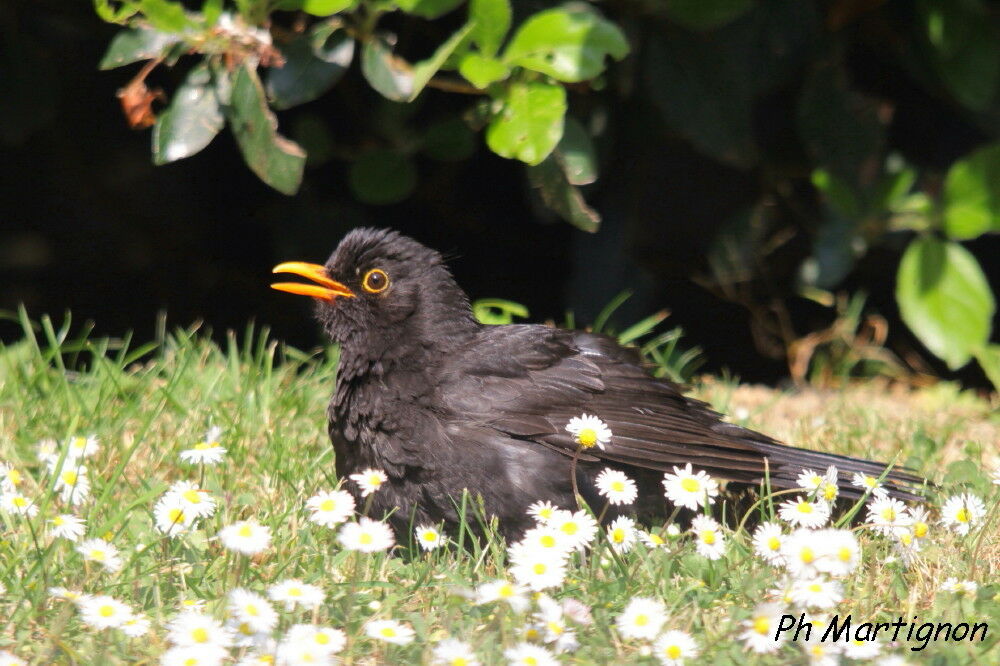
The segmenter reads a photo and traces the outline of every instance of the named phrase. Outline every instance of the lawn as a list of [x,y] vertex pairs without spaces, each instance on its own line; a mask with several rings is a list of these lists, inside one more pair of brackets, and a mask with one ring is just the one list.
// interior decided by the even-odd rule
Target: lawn
[[[855,529],[824,532],[820,540],[837,540],[853,551],[839,568],[796,569],[794,546],[816,535],[793,527],[772,513],[795,494],[765,498],[758,510],[779,525],[785,565],[769,563],[753,544],[753,529],[705,528],[694,534],[667,525],[644,526],[654,537],[637,535],[630,549],[602,529],[588,548],[562,555],[566,571],[497,599],[497,580],[513,581],[503,542],[475,543],[463,532],[442,535],[442,546],[428,551],[402,543],[394,552],[350,549],[364,543],[333,516],[318,525],[306,501],[320,493],[354,481],[336,479],[324,411],[336,378],[334,350],[305,353],[267,340],[264,334],[231,335],[222,346],[193,329],[163,333],[155,344],[137,345],[56,330],[45,319],[23,341],[0,349],[0,463],[5,464],[3,509],[0,511],[0,647],[28,663],[1000,663],[1000,486],[990,482],[1000,458],[1000,422],[994,405],[945,383],[918,392],[871,383],[833,392],[780,392],[706,377],[693,390],[735,420],[805,447],[906,463],[942,485],[929,492],[928,518],[911,506],[882,531],[860,523]],[[855,622],[989,623],[986,641],[878,641],[861,645],[769,639],[782,616],[807,608],[818,635],[833,615],[851,613]],[[971,493],[985,505],[971,508],[971,530],[940,518],[948,497]],[[175,504],[192,487],[197,503],[215,502],[215,511],[190,523],[191,506]],[[796,588],[793,578],[822,581],[829,600]],[[60,514],[84,519],[83,536],[51,521]],[[90,489],[63,480],[64,472],[76,469]],[[164,520],[172,505],[189,510],[188,517]]]

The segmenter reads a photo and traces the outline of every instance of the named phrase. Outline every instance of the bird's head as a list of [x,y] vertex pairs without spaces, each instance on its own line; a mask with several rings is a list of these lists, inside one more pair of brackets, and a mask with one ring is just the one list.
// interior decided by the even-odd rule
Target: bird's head
[[315,313],[330,338],[339,343],[363,349],[369,358],[378,359],[393,347],[427,346],[435,336],[447,336],[452,329],[466,329],[473,322],[467,298],[451,276],[440,254],[395,231],[359,228],[345,236],[324,265],[296,262],[281,263],[273,269],[273,273],[290,273],[307,278],[312,283],[282,282],[270,285],[276,290],[313,297],[317,304]]

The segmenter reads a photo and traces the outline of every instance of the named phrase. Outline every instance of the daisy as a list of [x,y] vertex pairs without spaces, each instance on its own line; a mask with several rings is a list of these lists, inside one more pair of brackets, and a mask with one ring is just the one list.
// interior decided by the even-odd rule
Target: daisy
[[511,557],[515,560],[514,549],[535,549],[547,553],[555,558],[565,557],[575,544],[561,531],[554,526],[552,522],[527,530],[520,542],[511,547]]
[[714,503],[719,492],[718,483],[703,471],[694,472],[689,462],[683,469],[673,466],[674,474],[666,473],[662,482],[665,489],[665,495],[674,505],[686,507],[691,510],[697,510],[698,506],[704,506]]
[[89,598],[91,596],[78,591],[68,589],[64,587],[51,587],[48,591],[50,596],[53,598],[79,603],[84,600]]
[[212,647],[225,648],[232,645],[233,639],[232,632],[210,616],[197,611],[185,611],[174,617],[167,625],[169,640],[176,645],[181,646],[208,648]]
[[852,478],[851,485],[859,488],[866,492],[876,496],[883,496],[888,494],[877,477],[874,477],[859,473],[855,473]]
[[814,577],[817,571],[816,566],[817,561],[824,553],[822,541],[817,536],[818,532],[806,529],[799,529],[786,537],[781,548],[781,554],[784,560],[784,564],[792,575],[799,577]]
[[807,490],[819,490],[826,480],[824,476],[810,469],[803,469],[802,473],[797,477],[796,482],[799,488]]
[[128,605],[107,595],[97,595],[80,602],[79,609],[82,621],[86,624],[98,630],[102,629],[120,627],[131,617],[131,610]]
[[590,608],[585,604],[574,598],[565,598],[562,602],[562,609],[564,614],[576,623],[587,626],[593,624],[593,617]]
[[504,651],[504,656],[508,661],[509,666],[558,666],[559,661],[549,650],[544,647],[525,642],[521,642],[515,646]]
[[179,601],[178,606],[181,611],[204,611],[205,607],[205,600],[194,598],[186,598]]
[[784,640],[783,636],[775,641],[775,636],[781,617],[786,613],[783,604],[773,603],[758,605],[750,619],[744,621],[742,625],[745,630],[739,637],[750,650],[759,654],[768,654],[776,652],[781,646]]
[[691,531],[696,535],[696,552],[710,560],[716,560],[721,558],[725,550],[725,537],[719,524],[711,517],[699,515],[691,521]]
[[957,595],[961,595],[974,596],[978,589],[978,585],[972,581],[958,581],[957,578],[951,577],[944,581],[940,587],[941,591],[953,593]]
[[873,498],[867,507],[868,511],[866,522],[870,523],[873,529],[882,533],[890,533],[895,528],[909,526],[912,521],[905,505],[899,500],[885,496]]
[[603,450],[610,441],[612,433],[608,426],[597,416],[584,414],[579,417],[572,417],[564,429],[573,436],[575,442],[583,449],[588,449],[596,446]]
[[844,598],[839,583],[819,578],[796,580],[792,583],[790,594],[792,601],[801,606],[824,609],[833,608]]
[[527,548],[512,553],[510,573],[518,582],[537,592],[548,588],[561,586],[566,576],[566,566],[562,555],[557,555],[536,549]]
[[436,666],[479,666],[479,662],[474,652],[469,644],[460,640],[450,638],[441,641],[434,647],[432,663]]
[[76,551],[83,555],[85,560],[96,562],[102,566],[109,572],[113,573],[121,569],[123,563],[118,550],[112,543],[100,538],[94,538],[82,542],[76,547]]
[[605,468],[597,477],[595,481],[599,494],[607,498],[608,502],[612,505],[632,504],[637,496],[637,488],[635,482],[622,471]]
[[[290,663],[290,660],[285,659],[286,654],[282,654],[282,660],[277,660],[277,649],[273,652],[250,651],[241,659],[237,662],[237,666],[273,666],[277,663],[282,664]],[[319,666],[324,663],[330,663],[328,658],[316,654],[308,656],[312,659],[312,664]],[[311,663],[306,660],[301,660],[307,663]]]
[[306,506],[312,513],[309,518],[310,522],[326,527],[333,527],[345,521],[353,515],[356,506],[354,498],[346,491],[337,490],[333,491],[322,491],[307,500]]
[[360,473],[350,475],[349,479],[359,485],[362,497],[366,497],[379,490],[382,485],[388,481],[388,477],[384,471],[373,469],[367,469]]
[[930,524],[931,520],[928,512],[926,508],[922,506],[908,508],[912,522],[911,527],[914,538],[923,539],[927,537],[930,531]]
[[814,565],[817,570],[833,576],[845,576],[854,570],[860,562],[861,555],[859,542],[853,531],[847,530],[828,529],[816,532],[814,537],[816,543],[820,544],[819,555],[814,561]]
[[271,539],[270,528],[259,524],[254,520],[239,521],[222,529],[218,535],[224,547],[230,550],[247,555],[254,555],[260,553],[269,546]]
[[55,465],[59,457],[59,444],[57,440],[50,438],[46,438],[36,442],[36,459],[40,462],[46,463],[50,469]]
[[160,662],[161,666],[220,666],[228,656],[228,651],[224,648],[214,645],[181,645],[170,648],[162,654]]
[[59,474],[54,487],[60,494],[62,501],[71,505],[77,505],[82,503],[90,494],[90,483],[87,474],[87,468],[82,466],[71,469],[63,469]]
[[218,440],[221,433],[221,429],[213,426],[209,428],[205,435],[205,439],[195,444],[193,448],[182,451],[179,456],[182,461],[191,464],[215,464],[220,463],[228,450],[221,446]]
[[343,547],[349,550],[355,550],[366,553],[371,553],[388,550],[394,545],[394,536],[390,527],[383,522],[373,520],[362,516],[357,522],[348,522],[341,529],[338,535],[338,539]]
[[196,518],[207,517],[213,515],[216,509],[215,501],[208,491],[202,489],[194,482],[181,480],[174,483],[164,496],[179,503],[189,514]]
[[71,541],[77,541],[85,532],[85,520],[77,517],[71,514],[61,514],[48,521],[51,526],[48,533],[55,538],[65,538]]
[[287,579],[271,586],[268,590],[268,596],[276,602],[284,604],[286,610],[292,610],[297,604],[307,608],[318,608],[323,602],[325,594],[320,587],[303,582],[297,579]]
[[667,630],[654,644],[654,653],[662,664],[666,666],[678,666],[684,663],[686,659],[694,659],[700,652],[697,644],[689,634],[683,631],[675,630]]
[[23,661],[11,652],[4,650],[0,650],[0,666],[27,666],[27,662]]
[[23,476],[20,471],[6,463],[0,462],[0,490],[4,493],[15,493],[18,487],[23,481]]
[[158,500],[153,510],[155,527],[162,533],[172,537],[185,533],[195,522],[196,516],[188,510],[178,498],[169,493]]
[[421,548],[426,551],[434,550],[443,545],[443,537],[441,533],[436,527],[428,525],[422,525],[415,528],[415,537]]
[[607,529],[607,537],[612,547],[616,552],[625,553],[631,549],[636,540],[635,522],[630,518],[622,516],[612,522]]
[[882,644],[876,640],[851,640],[843,645],[843,653],[846,657],[856,660],[865,660],[872,659],[878,656],[882,649]]
[[785,538],[780,526],[773,522],[764,522],[757,527],[753,535],[752,541],[756,554],[769,564],[773,566],[783,566],[785,561],[781,551]]
[[667,618],[665,605],[659,601],[651,598],[637,597],[631,600],[616,620],[616,626],[623,637],[636,639],[653,640],[659,633]]
[[266,634],[255,631],[249,622],[240,620],[234,617],[231,617],[226,620],[225,627],[233,637],[233,647],[252,647],[268,639],[271,634]]
[[526,595],[527,588],[519,584],[509,582],[505,580],[497,580],[479,585],[474,592],[474,599],[476,604],[484,604],[499,600],[508,603],[514,611],[520,613],[525,611],[529,605],[529,601]]
[[[343,631],[329,627],[319,626],[308,624],[299,624],[291,627],[287,633],[284,642],[286,646],[291,645],[307,646],[323,655],[337,654],[346,646],[346,635]],[[309,663],[304,660],[295,661],[290,659],[288,663]]]
[[132,613],[119,627],[125,635],[132,639],[146,635],[150,630],[151,626],[151,622],[145,615]]
[[996,485],[1000,485],[1000,464],[994,470],[991,477],[992,483]]
[[581,548],[590,544],[598,532],[598,523],[590,514],[583,510],[573,512],[562,510],[554,511],[547,524],[560,534],[564,540],[569,550]]
[[920,540],[916,539],[910,527],[895,527],[892,533],[895,538],[893,544],[896,552],[899,556],[905,566],[910,566],[915,562],[921,549],[921,545]]
[[533,615],[535,622],[534,627],[538,631],[540,639],[545,642],[552,644],[555,651],[560,653],[575,650],[578,645],[575,633],[567,624],[562,606],[547,595],[541,594],[537,600],[539,611]]
[[952,496],[943,505],[941,511],[941,523],[952,528],[957,534],[966,535],[985,515],[985,506],[981,499],[972,494],[965,494]]
[[638,533],[639,540],[650,549],[665,548],[666,546],[666,541],[659,535],[653,532],[640,530]]
[[[810,666],[837,666],[839,663],[838,655],[841,649],[841,645],[830,642],[826,643],[819,642],[815,643],[806,643],[803,647],[808,658]],[[814,626],[820,626],[824,623],[819,623]]]
[[779,505],[779,517],[794,526],[817,528],[826,524],[830,515],[830,506],[822,501],[812,501],[800,496],[793,500],[789,500]]
[[38,509],[33,500],[18,492],[14,491],[3,494],[0,498],[0,509],[8,513],[33,517],[38,514]]
[[365,632],[367,636],[390,643],[398,645],[405,645],[413,641],[415,633],[411,627],[407,624],[392,620],[371,620],[365,624]]
[[549,501],[537,501],[529,506],[527,513],[533,517],[539,523],[544,523],[551,519],[556,512],[561,510]]
[[84,437],[80,436],[71,437],[68,443],[67,460],[77,460],[91,457],[96,454],[99,449],[99,441],[95,434]]
[[278,615],[271,605],[263,596],[238,587],[230,592],[228,609],[232,617],[241,622],[245,622],[257,633],[268,633],[277,625]]

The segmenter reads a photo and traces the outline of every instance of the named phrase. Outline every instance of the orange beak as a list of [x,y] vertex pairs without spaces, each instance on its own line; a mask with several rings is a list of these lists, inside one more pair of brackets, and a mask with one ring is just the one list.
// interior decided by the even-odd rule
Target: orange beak
[[326,269],[323,265],[300,262],[284,262],[274,267],[271,273],[292,273],[306,278],[318,284],[306,284],[287,282],[276,283],[269,285],[274,289],[294,294],[308,296],[329,302],[333,302],[338,297],[355,297],[354,293],[346,286],[329,278]]

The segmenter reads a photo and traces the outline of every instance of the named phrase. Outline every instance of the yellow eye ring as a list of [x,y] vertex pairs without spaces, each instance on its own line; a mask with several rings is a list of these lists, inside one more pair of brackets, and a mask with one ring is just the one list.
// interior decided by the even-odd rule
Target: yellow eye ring
[[389,287],[390,283],[388,275],[382,269],[371,269],[365,273],[362,283],[362,287],[366,292],[374,294],[380,293],[384,291]]

